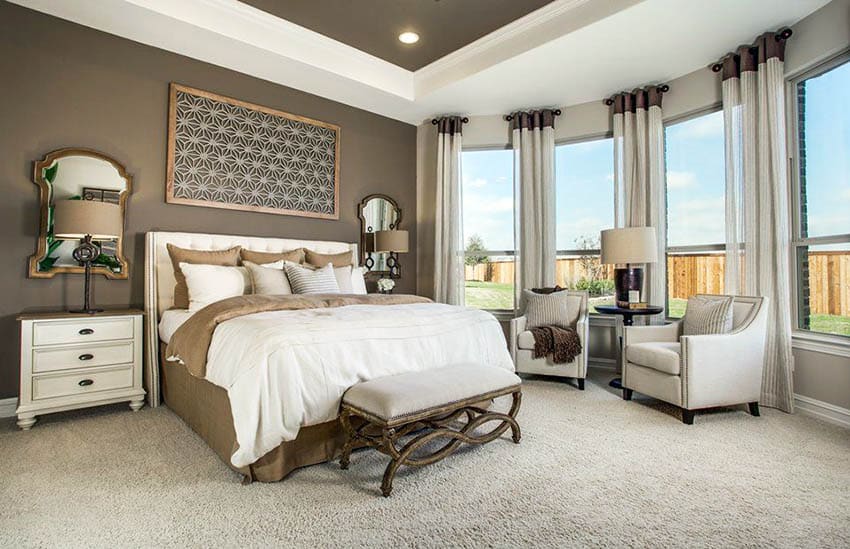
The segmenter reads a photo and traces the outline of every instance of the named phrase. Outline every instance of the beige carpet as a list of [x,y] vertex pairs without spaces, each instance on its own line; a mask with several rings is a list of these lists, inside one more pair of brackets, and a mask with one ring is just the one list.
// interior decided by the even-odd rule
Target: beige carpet
[[739,409],[699,414],[693,427],[683,426],[675,410],[646,399],[626,402],[604,384],[610,374],[597,371],[584,393],[559,381],[527,380],[520,419],[525,435],[519,447],[505,439],[452,456],[444,462],[398,476],[391,499],[379,497],[378,487],[386,458],[373,452],[355,452],[350,471],[341,471],[336,464],[301,469],[283,483],[245,485],[167,408],[147,409],[134,414],[122,406],[45,417],[31,432],[17,432],[11,419],[0,422],[0,547],[64,546],[138,547],[143,546],[296,546],[300,547],[409,546],[752,546],[850,547],[850,432],[807,418],[766,409],[759,419]]

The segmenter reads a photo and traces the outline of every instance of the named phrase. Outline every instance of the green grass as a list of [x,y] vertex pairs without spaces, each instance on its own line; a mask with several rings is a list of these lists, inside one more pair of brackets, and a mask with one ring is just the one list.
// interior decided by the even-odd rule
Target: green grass
[[466,281],[465,300],[466,306],[475,308],[496,310],[500,309],[505,310],[505,309],[512,310],[514,306],[514,290],[512,284],[486,282]]

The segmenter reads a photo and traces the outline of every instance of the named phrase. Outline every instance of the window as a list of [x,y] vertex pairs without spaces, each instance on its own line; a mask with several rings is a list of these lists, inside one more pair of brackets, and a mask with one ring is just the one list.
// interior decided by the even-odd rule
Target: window
[[791,109],[795,114],[790,128],[796,127],[797,157],[794,184],[796,204],[793,243],[796,262],[796,315],[798,329],[827,334],[850,336],[850,153],[850,106],[846,103],[850,92],[850,60],[845,56],[795,80],[791,85],[796,97]]
[[688,297],[698,293],[724,293],[725,246],[725,179],[724,126],[722,110],[668,125],[665,130],[667,211],[667,277],[668,317],[677,318],[683,317]]
[[595,305],[614,303],[613,265],[601,265],[600,260],[600,231],[614,227],[613,139],[607,138],[557,146],[555,155],[556,167],[556,242],[558,251],[556,267],[556,284],[573,289],[587,290],[590,297],[591,312],[595,312]]
[[465,301],[467,306],[492,310],[514,310],[514,256],[515,252],[514,235],[514,212],[513,151],[504,149],[493,150],[463,151],[462,156],[463,229],[465,246]]

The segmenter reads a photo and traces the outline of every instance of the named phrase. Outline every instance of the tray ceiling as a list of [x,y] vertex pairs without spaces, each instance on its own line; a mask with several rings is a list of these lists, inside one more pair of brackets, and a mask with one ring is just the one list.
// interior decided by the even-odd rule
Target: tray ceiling
[[[256,8],[339,41],[409,70],[416,70],[541,7],[553,0],[239,0]],[[399,33],[410,30],[420,34],[420,41],[413,45],[402,44],[398,39]]]

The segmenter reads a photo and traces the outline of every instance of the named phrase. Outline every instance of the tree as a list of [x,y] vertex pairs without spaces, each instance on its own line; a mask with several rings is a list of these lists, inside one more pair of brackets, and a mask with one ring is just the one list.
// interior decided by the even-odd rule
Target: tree
[[[489,263],[489,256],[482,254],[476,254],[476,252],[482,252],[487,251],[482,238],[478,234],[474,234],[469,237],[466,248],[467,255],[465,257],[465,264],[474,266],[475,265],[485,263]],[[471,253],[475,255],[468,255]]]
[[[600,279],[602,272],[602,267],[599,256],[586,253],[579,256],[578,261],[587,277],[591,281],[595,281]],[[577,249],[582,250],[596,250],[600,248],[599,237],[584,235],[576,238]]]

